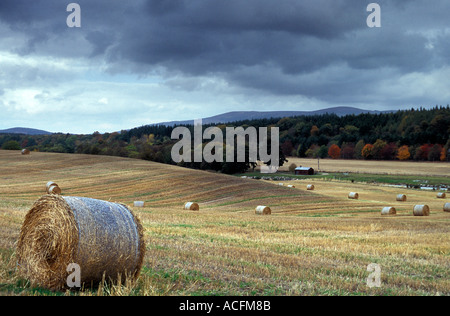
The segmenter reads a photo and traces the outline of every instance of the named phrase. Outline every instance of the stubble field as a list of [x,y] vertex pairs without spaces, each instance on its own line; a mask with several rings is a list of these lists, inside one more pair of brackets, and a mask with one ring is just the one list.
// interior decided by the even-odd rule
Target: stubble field
[[450,175],[450,169],[449,164],[445,163],[422,162],[402,161],[377,161],[355,160],[345,160],[323,159],[318,160],[316,159],[311,159],[292,157],[288,157],[289,162],[280,168],[280,171],[287,171],[290,164],[293,163],[299,166],[311,167],[317,170],[318,164],[322,172],[344,172],[389,175],[403,175],[426,176],[435,176]]
[[[302,180],[286,182],[280,187],[277,182],[248,179],[208,172],[187,169],[144,161],[113,157],[40,153],[23,156],[17,151],[0,151],[0,295],[44,295],[69,294],[52,292],[30,285],[15,272],[15,247],[25,215],[35,200],[44,195],[47,181],[57,181],[65,195],[80,196],[119,202],[129,205],[141,219],[145,229],[147,251],[140,277],[134,286],[91,289],[75,293],[79,295],[437,295],[450,295],[450,213],[443,212],[443,204],[449,200],[436,199],[436,192],[395,188],[370,184],[317,180]],[[381,288],[370,288],[366,281],[369,273],[366,266],[375,262],[381,266]],[[412,209],[415,204],[428,204],[432,210],[429,217],[412,217]],[[269,205],[273,211],[271,216],[256,216],[253,211],[257,205]],[[183,203],[195,200],[200,206],[200,212],[183,211]],[[382,217],[380,213],[383,206],[397,207],[397,216]],[[450,176],[448,164],[429,164],[440,170],[439,175]],[[360,193],[360,200],[348,200],[347,195],[352,191]],[[396,202],[395,197],[402,192],[408,196],[407,202]],[[145,201],[145,208],[133,208],[133,201]],[[317,188],[313,191],[307,191],[305,186],[311,182]],[[391,168],[402,169],[402,165],[391,164]],[[296,188],[286,188],[287,184],[294,184]]]

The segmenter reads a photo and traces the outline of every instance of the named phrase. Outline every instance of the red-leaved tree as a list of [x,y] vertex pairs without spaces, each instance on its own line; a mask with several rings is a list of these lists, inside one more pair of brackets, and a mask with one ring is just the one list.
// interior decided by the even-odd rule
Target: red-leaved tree
[[328,155],[333,159],[337,159],[340,158],[341,154],[341,150],[339,146],[335,144],[334,144],[332,145],[331,145],[328,151]]

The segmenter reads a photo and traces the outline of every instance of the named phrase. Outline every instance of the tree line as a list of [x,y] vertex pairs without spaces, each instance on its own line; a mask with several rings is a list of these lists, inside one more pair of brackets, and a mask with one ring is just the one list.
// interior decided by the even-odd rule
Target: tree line
[[[204,130],[211,126],[216,126],[225,131],[226,127],[278,127],[280,131],[280,159],[282,164],[287,156],[316,158],[396,160],[431,161],[450,161],[450,106],[427,109],[420,108],[387,113],[338,116],[333,114],[250,120],[214,125],[203,125]],[[171,150],[176,141],[171,139],[172,131],[176,126],[150,125],[113,133],[95,133],[87,135],[62,134],[42,135],[0,134],[0,148],[19,150],[25,148],[34,151],[118,156],[141,159],[170,164],[176,164],[172,161]],[[247,160],[243,163],[178,163],[182,166],[200,169],[209,169],[229,173],[243,172],[255,166]],[[193,132],[193,126],[186,126],[190,128]]]
[[392,113],[351,115],[340,117],[333,115],[325,115],[301,119],[297,118],[292,119],[288,118],[281,119],[278,123],[282,129],[281,144],[284,154],[291,156],[317,158],[356,159],[397,160],[433,161],[447,161],[450,147],[450,106],[430,109],[415,109],[399,111]]

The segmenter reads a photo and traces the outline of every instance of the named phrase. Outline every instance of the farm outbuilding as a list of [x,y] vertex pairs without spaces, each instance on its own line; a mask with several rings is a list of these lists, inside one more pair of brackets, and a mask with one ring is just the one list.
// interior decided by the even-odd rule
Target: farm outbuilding
[[297,167],[295,170],[295,175],[314,175],[315,173],[314,169],[310,167]]

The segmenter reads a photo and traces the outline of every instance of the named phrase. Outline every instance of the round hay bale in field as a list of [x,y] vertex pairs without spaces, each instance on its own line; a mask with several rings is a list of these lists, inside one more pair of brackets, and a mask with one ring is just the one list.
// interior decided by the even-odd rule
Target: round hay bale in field
[[443,208],[444,212],[450,212],[450,203],[445,203],[447,204],[444,204]]
[[264,206],[257,206],[255,210],[255,214],[260,215],[269,215],[271,214],[271,210],[270,207]]
[[395,215],[396,213],[396,209],[393,207],[384,207],[381,212],[381,215]]
[[145,252],[145,244],[142,225],[137,217],[125,206],[120,204],[80,197],[65,197],[54,195],[46,195],[36,201],[26,216],[21,231],[17,247],[17,266],[20,274],[30,280],[34,284],[54,290],[67,288],[68,266],[73,263],[80,265],[81,283],[87,286],[101,282],[103,278],[107,281],[123,280],[127,277],[136,280],[138,276],[142,265]]
[[437,194],[437,198],[440,198],[445,199],[446,197],[446,193],[444,192],[440,192]]
[[30,155],[31,151],[30,153],[30,150],[26,149],[23,149],[21,152],[22,155]]
[[51,181],[48,181],[46,185],[46,193],[49,194],[55,194],[60,195],[62,191],[61,190],[59,186],[55,182]]
[[199,205],[197,203],[193,202],[188,202],[184,205],[184,209],[186,210],[199,211]]
[[291,188],[295,188],[295,185],[289,185],[286,187]]
[[59,186],[55,185],[53,185],[49,187],[47,191],[48,194],[61,195],[62,192]]
[[413,211],[414,216],[429,216],[430,214],[430,209],[428,205],[415,205]]
[[316,187],[312,184],[308,184],[310,185],[307,185],[307,190],[314,190],[315,188]]
[[144,207],[145,203],[144,201],[134,201],[134,207]]
[[407,200],[407,196],[404,194],[398,194],[396,198],[397,201],[400,201],[405,202]]
[[46,192],[48,193],[49,188],[52,186],[58,186],[55,182],[51,181],[49,181],[48,183],[47,181],[46,188]]
[[350,192],[348,196],[349,199],[359,199],[359,194],[355,192]]

